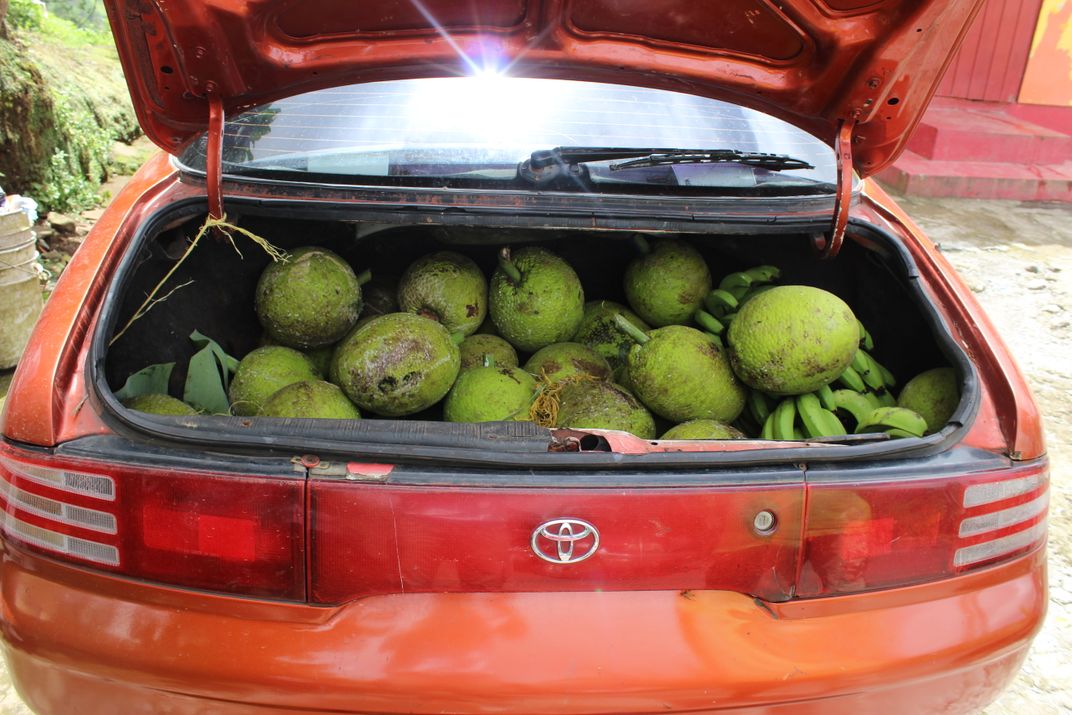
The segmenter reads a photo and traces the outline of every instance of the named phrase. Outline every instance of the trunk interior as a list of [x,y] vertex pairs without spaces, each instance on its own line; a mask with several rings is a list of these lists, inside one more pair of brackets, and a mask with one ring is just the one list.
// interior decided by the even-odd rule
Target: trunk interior
[[[270,259],[262,249],[241,238],[241,256],[229,242],[205,238],[159,292],[168,296],[109,347],[108,342],[173,266],[201,225],[204,215],[189,212],[155,223],[160,228],[143,236],[120,269],[95,348],[96,384],[103,395],[120,388],[129,375],[151,364],[176,361],[170,394],[181,395],[186,362],[197,349],[188,337],[196,330],[216,340],[231,355],[239,359],[260,344],[263,332],[254,311],[253,297],[258,278]],[[874,337],[873,355],[903,383],[912,376],[933,367],[954,364],[960,376],[963,399],[955,417],[964,417],[971,382],[970,367],[909,277],[913,270],[903,249],[878,233],[856,229],[835,260],[819,261],[808,236],[800,234],[727,235],[695,234],[685,237],[704,255],[716,286],[724,275],[762,264],[776,265],[783,272],[778,284],[805,284],[829,290],[845,300]],[[603,299],[626,303],[621,276],[635,253],[630,232],[417,225],[398,226],[341,220],[314,220],[253,212],[242,214],[237,223],[285,250],[316,244],[339,253],[359,272],[369,269],[375,278],[397,278],[412,261],[429,252],[448,249],[468,255],[490,276],[501,246],[541,245],[558,253],[575,269],[583,284],[585,300]],[[476,426],[441,422],[440,405],[403,419],[366,419],[335,436],[352,450],[354,441],[385,439],[384,435],[409,435],[397,443],[474,445],[493,434],[534,441],[543,452],[556,452],[550,431],[523,423]],[[341,429],[334,421],[207,418],[152,420],[149,425],[171,422],[201,423],[202,434],[210,419],[225,434],[238,425],[261,436]],[[608,451],[607,443],[598,437],[580,445]],[[659,435],[673,425],[656,418]],[[943,440],[954,430],[948,425]]]

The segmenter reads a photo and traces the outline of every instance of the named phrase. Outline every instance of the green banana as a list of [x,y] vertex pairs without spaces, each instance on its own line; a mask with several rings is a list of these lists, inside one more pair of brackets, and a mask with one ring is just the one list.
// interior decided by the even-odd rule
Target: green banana
[[849,434],[849,431],[833,411],[823,409],[821,413],[821,419],[825,422],[824,429],[826,436],[839,436]]
[[723,278],[718,287],[720,290],[724,290],[730,293],[738,300],[746,293],[752,285],[753,279],[747,274],[743,272],[738,272],[730,274]]
[[781,277],[781,270],[775,266],[769,265],[762,265],[746,270],[744,273],[750,277],[754,283],[771,283]]
[[858,324],[860,333],[860,347],[870,351],[874,349],[874,345],[872,337],[862,322],[858,320]]
[[774,439],[783,440],[790,440],[795,439],[794,434],[794,426],[796,418],[796,411],[795,400],[791,397],[782,400],[775,409],[772,415],[774,419],[773,432]]
[[846,434],[845,428],[833,413],[823,408],[818,397],[811,393],[797,396],[796,401],[797,411],[801,418],[807,437],[828,437]]
[[858,349],[854,355],[851,366],[859,375],[868,387],[877,391],[884,389],[884,383],[880,372],[874,365],[866,351],[862,349]]
[[868,354],[868,358],[872,364],[880,373],[885,387],[890,388],[896,386],[897,382],[893,374],[885,367],[875,359],[872,355]]
[[856,433],[884,431],[891,429],[902,430],[916,437],[922,437],[927,428],[926,421],[919,414],[905,408],[895,407],[883,407],[874,410],[857,426]]
[[825,385],[814,392],[825,410],[833,411],[837,409],[837,405],[835,400],[833,391],[829,385]]
[[747,405],[748,411],[756,422],[763,425],[772,411],[771,401],[762,392],[755,390],[750,390],[747,400]]
[[725,349],[725,345],[720,335],[705,330],[704,333],[706,335],[716,344],[721,348]]
[[851,365],[846,367],[842,374],[836,380],[846,387],[857,392],[862,393],[866,391],[867,387],[857,371]]
[[834,399],[837,409],[843,410],[851,415],[857,425],[864,421],[873,410],[880,406],[876,401],[873,405],[865,395],[848,389],[841,389],[833,392]]
[[879,390],[874,393],[876,399],[879,405],[883,407],[893,407],[897,406],[897,401],[888,390]]
[[773,440],[774,438],[773,430],[774,420],[774,412],[771,412],[765,420],[760,434],[760,438],[766,440]]
[[697,309],[694,314],[694,320],[706,331],[720,336],[725,330],[725,325],[710,313],[702,309]]
[[884,432],[894,438],[903,438],[916,437],[920,436],[907,431],[897,428],[889,428]]
[[804,432],[798,427],[794,427],[793,433],[792,440],[797,441],[805,441],[806,439]]
[[714,289],[707,294],[704,299],[704,305],[710,313],[720,318],[726,314],[735,311],[738,307],[739,303],[734,294],[722,289]]
[[806,432],[809,437],[814,437],[823,436],[822,431],[821,421],[818,414],[822,407],[818,398],[811,393],[799,395],[795,398],[797,412],[800,417]]
[[892,373],[883,366],[869,353],[865,352],[864,355],[872,370],[876,372],[883,385],[883,388],[889,388],[895,385],[896,381]]
[[859,393],[868,403],[871,407],[872,410],[880,407],[889,406],[883,400],[879,399],[878,395],[872,392],[864,390],[866,391]]

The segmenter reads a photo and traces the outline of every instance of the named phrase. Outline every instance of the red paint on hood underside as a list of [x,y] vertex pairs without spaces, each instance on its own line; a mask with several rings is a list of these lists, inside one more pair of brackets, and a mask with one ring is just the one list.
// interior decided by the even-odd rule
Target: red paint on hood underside
[[871,175],[894,160],[923,112],[969,22],[984,0],[601,0],[366,0],[105,0],[140,122],[152,141],[174,153],[208,125],[208,96],[219,95],[228,114],[276,99],[329,86],[394,79],[469,74],[484,66],[510,67],[510,75],[575,79],[656,87],[724,99],[778,116],[833,144],[840,119],[855,119],[854,164],[860,175]]

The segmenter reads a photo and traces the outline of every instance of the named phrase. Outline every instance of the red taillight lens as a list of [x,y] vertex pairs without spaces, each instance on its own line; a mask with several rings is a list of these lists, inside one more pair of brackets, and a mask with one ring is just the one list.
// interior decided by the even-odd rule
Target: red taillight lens
[[3,508],[2,531],[6,539],[59,558],[140,579],[228,593],[295,600],[305,598],[304,549],[304,484],[303,480],[200,472],[179,472],[121,465],[86,464],[21,450],[0,444],[0,504]]
[[804,564],[796,593],[800,598],[903,586],[951,576],[1029,552],[1045,541],[1048,498],[1048,474],[1044,462],[996,472],[923,480],[891,481],[873,485],[809,484]]

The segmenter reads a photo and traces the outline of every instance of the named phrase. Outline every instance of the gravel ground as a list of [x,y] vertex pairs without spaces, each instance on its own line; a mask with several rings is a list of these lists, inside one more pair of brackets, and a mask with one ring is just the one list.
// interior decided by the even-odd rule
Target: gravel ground
[[[1072,712],[1072,465],[1072,359],[1072,219],[1072,206],[946,199],[902,199],[901,204],[943,250],[974,291],[1014,353],[1031,384],[1045,419],[1051,465],[1052,489],[1050,509],[1050,606],[1046,621],[1019,676],[999,700],[985,710],[985,715],[1047,715]],[[0,715],[31,715],[8,682],[5,668],[0,661]],[[0,390],[7,387],[0,375]]]

